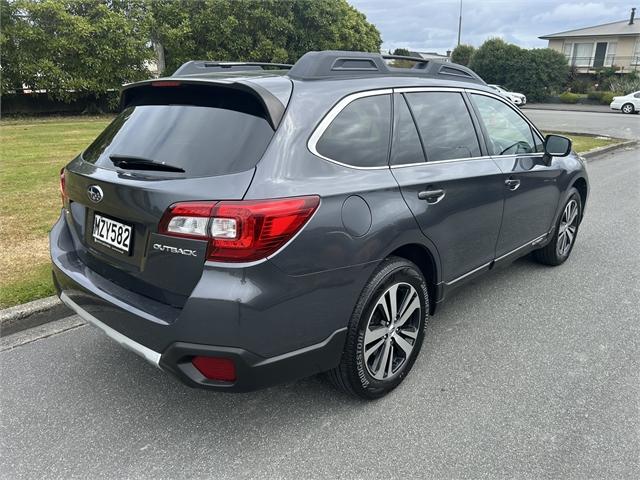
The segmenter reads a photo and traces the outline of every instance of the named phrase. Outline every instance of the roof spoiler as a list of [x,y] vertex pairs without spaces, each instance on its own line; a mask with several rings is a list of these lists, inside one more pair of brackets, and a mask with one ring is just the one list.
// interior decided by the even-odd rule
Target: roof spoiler
[[132,83],[122,87],[120,99],[120,110],[122,110],[132,103],[136,95],[140,90],[148,88],[165,87],[179,87],[182,85],[199,85],[216,87],[242,91],[251,95],[256,98],[263,108],[267,115],[267,119],[274,130],[278,128],[285,111],[285,107],[279,99],[266,89],[255,83],[245,80],[230,80],[220,79],[173,77],[153,79]]
[[279,63],[253,62],[224,62],[197,60],[193,60],[184,63],[174,72],[172,76],[179,76],[220,72],[251,71],[257,71],[275,69],[290,69],[293,65],[289,64]]

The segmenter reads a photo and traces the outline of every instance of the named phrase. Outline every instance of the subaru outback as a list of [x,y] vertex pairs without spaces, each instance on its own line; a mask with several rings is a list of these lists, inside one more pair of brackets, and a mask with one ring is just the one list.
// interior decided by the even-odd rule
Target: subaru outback
[[220,391],[247,391],[324,372],[339,389],[367,399],[380,397],[398,386],[410,371],[422,346],[427,319],[453,290],[484,273],[527,254],[547,265],[562,265],[573,250],[588,195],[587,171],[566,137],[542,134],[522,113],[465,66],[412,58],[413,68],[393,67],[398,58],[358,52],[307,52],[295,65],[187,61],[173,76],[125,85],[121,94],[121,112],[91,145],[61,170],[62,214],[49,235],[54,282],[62,302],[116,341],[187,384]]

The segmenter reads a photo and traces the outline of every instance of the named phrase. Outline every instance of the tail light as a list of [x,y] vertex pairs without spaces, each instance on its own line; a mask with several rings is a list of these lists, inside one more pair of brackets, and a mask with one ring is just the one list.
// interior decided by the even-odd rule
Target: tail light
[[319,196],[302,197],[262,200],[207,202],[183,202],[172,205],[165,213],[159,225],[159,232],[166,235],[206,240],[210,242],[207,255],[208,260],[227,262],[242,262],[253,261],[267,257],[279,249],[299,231],[313,214],[319,203]]
[[65,184],[65,171],[64,166],[60,171],[60,191],[62,203],[63,208],[65,204],[66,195]]

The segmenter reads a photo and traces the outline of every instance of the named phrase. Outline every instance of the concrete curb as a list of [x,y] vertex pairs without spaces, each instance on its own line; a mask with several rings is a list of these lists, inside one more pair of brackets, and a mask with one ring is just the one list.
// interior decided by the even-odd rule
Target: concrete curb
[[640,142],[633,140],[629,140],[631,141],[626,141],[616,144],[600,147],[591,150],[587,152],[580,154],[583,158],[590,161],[597,157],[617,150],[635,146]]
[[621,114],[621,112],[610,108],[604,105],[592,105],[584,104],[586,105],[574,104],[539,104],[533,103],[531,104],[527,104],[520,109],[525,110],[529,109],[534,110],[573,112],[591,113]]
[[1,310],[0,311],[0,333],[3,337],[18,332],[72,315],[74,313],[59,301],[58,296],[52,296]]

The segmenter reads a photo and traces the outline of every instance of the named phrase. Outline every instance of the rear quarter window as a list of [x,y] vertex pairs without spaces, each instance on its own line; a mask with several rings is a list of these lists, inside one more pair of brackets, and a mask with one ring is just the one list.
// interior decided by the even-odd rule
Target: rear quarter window
[[389,94],[365,97],[357,99],[348,104],[334,119],[317,142],[315,146],[317,152],[324,157],[349,165],[360,167],[369,167],[386,166],[388,162],[388,155],[391,127],[391,99]]
[[262,156],[274,133],[261,108],[251,96],[245,93],[213,88],[183,88],[172,92],[167,88],[160,88],[152,95],[147,94],[122,111],[94,142],[83,152],[83,160],[107,168],[114,168],[110,156],[133,157],[183,168],[187,177],[217,176],[249,170],[255,166]]

